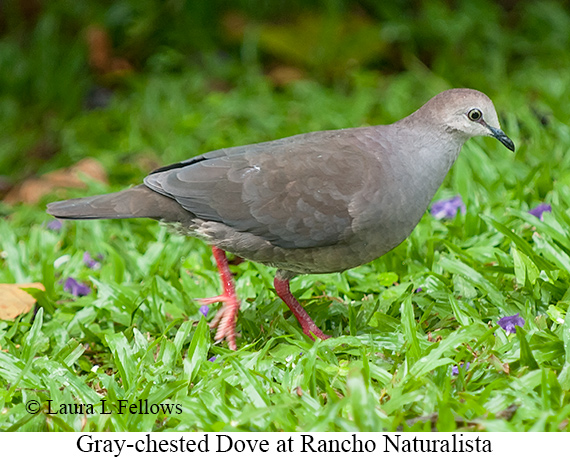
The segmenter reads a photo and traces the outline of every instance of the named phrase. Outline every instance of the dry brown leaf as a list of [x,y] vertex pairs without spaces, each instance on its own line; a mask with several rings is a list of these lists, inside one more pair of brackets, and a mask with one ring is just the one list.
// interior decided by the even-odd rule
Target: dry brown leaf
[[86,39],[89,51],[89,63],[94,70],[103,75],[113,74],[118,76],[132,72],[133,68],[131,64],[124,58],[114,56],[112,46],[111,40],[107,31],[102,27],[96,25],[92,25],[87,28],[86,35]]
[[36,302],[35,298],[27,292],[21,289],[32,288],[45,291],[45,287],[40,283],[29,283],[27,284],[0,284],[0,319],[6,320],[9,319],[13,319],[19,315],[30,311]]
[[86,36],[89,52],[89,63],[91,67],[103,73],[107,71],[109,67],[109,62],[112,56],[112,47],[110,38],[106,30],[100,26],[92,25],[87,28],[86,32]]
[[302,80],[305,76],[304,72],[300,69],[296,67],[284,65],[279,65],[270,70],[267,75],[274,85],[281,87],[289,84],[296,81]]
[[236,11],[230,11],[225,13],[221,21],[222,29],[225,34],[227,39],[232,42],[240,42],[243,38],[244,32],[247,26],[248,22],[248,18],[240,12]]
[[56,187],[65,187],[84,188],[85,185],[80,176],[83,174],[93,179],[107,184],[107,174],[100,162],[92,158],[84,158],[71,167],[64,169],[58,170],[48,173],[42,177],[49,181]]
[[108,184],[107,175],[102,165],[96,160],[92,158],[86,158],[71,167],[54,171],[41,176],[27,179],[10,190],[4,199],[4,203],[11,204],[22,203],[35,204],[45,195],[58,188],[85,188],[86,186],[81,177],[84,175],[101,182]]
[[29,178],[11,189],[5,197],[3,201],[8,204],[14,204],[22,202],[25,203],[34,204],[38,202],[42,196],[50,192],[53,187],[49,182],[44,180],[41,178]]

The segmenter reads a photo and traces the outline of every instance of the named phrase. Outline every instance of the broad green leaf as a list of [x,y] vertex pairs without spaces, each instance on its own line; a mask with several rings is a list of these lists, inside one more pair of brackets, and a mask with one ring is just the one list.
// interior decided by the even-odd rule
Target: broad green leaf
[[535,359],[528,343],[526,339],[526,332],[520,327],[516,327],[516,336],[520,343],[520,362],[522,366],[526,366],[533,370],[537,369],[538,365]]
[[195,381],[201,363],[205,361],[207,356],[210,344],[210,336],[209,327],[205,319],[206,318],[201,318],[192,338],[188,352],[188,356],[184,361],[184,372],[187,378],[188,385]]

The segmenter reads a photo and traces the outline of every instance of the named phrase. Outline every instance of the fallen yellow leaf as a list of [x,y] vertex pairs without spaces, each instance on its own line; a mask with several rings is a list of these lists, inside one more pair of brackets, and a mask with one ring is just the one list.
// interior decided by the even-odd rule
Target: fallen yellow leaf
[[6,320],[9,319],[13,319],[19,315],[30,311],[36,302],[35,298],[27,292],[21,289],[33,288],[45,291],[45,287],[40,283],[30,283],[26,284],[0,284],[0,319]]

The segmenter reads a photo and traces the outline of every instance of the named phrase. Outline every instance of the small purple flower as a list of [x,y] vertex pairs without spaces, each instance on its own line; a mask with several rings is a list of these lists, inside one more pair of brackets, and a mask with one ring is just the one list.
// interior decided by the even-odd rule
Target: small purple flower
[[64,290],[78,297],[83,296],[90,295],[91,291],[90,287],[84,283],[80,283],[72,277],[68,277],[64,285]]
[[438,220],[443,219],[452,219],[457,215],[457,211],[460,209],[462,214],[465,214],[466,210],[466,207],[462,200],[460,195],[455,196],[455,197],[448,199],[439,200],[433,203],[430,211],[433,217]]
[[415,289],[414,293],[419,293],[423,292],[423,288],[421,287],[417,287],[419,288]]
[[56,231],[56,232],[60,231],[63,225],[61,220],[57,219],[54,219],[52,220],[46,224],[47,229],[51,230],[52,231]]
[[516,326],[524,327],[525,322],[524,318],[520,317],[518,313],[512,316],[506,316],[502,318],[497,323],[504,329],[507,334],[516,334]]
[[199,308],[199,312],[206,318],[209,311],[209,306],[207,305],[203,305]]
[[209,359],[207,360],[210,362],[214,362],[216,360],[217,356],[214,356]]
[[[458,375],[459,373],[459,366],[455,365],[455,366],[452,367],[452,375]],[[465,365],[465,370],[466,372],[469,368],[470,364],[468,361]],[[463,362],[460,366],[462,367],[464,366]]]
[[[91,257],[90,252],[86,251],[83,256],[83,261],[86,266],[91,269],[96,270],[101,268],[101,263]],[[101,259],[103,257],[99,255],[97,257]]]
[[540,204],[534,208],[528,211],[528,213],[538,218],[542,221],[544,220],[543,212],[551,212],[552,208],[550,204],[542,203]]

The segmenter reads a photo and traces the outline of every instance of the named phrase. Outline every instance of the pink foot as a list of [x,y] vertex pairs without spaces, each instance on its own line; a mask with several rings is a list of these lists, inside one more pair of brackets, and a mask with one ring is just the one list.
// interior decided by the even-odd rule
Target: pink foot
[[240,303],[236,295],[234,283],[232,275],[229,269],[228,261],[224,251],[214,246],[213,245],[212,249],[215,260],[217,264],[224,291],[221,295],[209,298],[197,299],[203,305],[209,305],[220,301],[223,305],[209,325],[211,329],[218,328],[214,339],[218,342],[224,339],[228,342],[228,345],[231,350],[237,350],[236,337],[236,329],[237,315],[240,307]]
[[294,314],[301,326],[304,333],[312,339],[314,340],[313,335],[323,340],[331,337],[323,333],[317,326],[305,310],[291,293],[288,279],[281,279],[276,276],[274,280],[274,284],[277,295],[281,298]]

